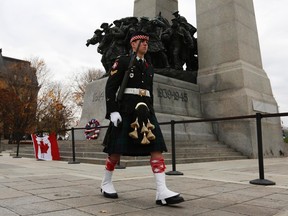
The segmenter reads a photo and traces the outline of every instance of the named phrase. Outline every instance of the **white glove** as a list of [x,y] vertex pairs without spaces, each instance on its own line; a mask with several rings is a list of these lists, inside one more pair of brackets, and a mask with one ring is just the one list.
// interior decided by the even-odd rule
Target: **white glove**
[[112,112],[110,115],[110,121],[113,122],[113,123],[116,128],[121,121],[122,123],[122,118],[119,112]]

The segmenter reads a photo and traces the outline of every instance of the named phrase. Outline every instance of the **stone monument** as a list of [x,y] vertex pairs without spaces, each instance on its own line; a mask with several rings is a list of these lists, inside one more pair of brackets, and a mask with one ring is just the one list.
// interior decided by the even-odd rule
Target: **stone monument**
[[[198,46],[199,62],[198,81],[201,97],[201,106],[204,117],[212,118],[223,117],[247,115],[255,114],[256,112],[265,113],[278,113],[278,107],[273,95],[269,79],[262,67],[261,57],[253,1],[249,0],[196,0],[196,5],[198,36]],[[219,140],[235,148],[250,157],[257,157],[256,121],[254,120],[241,120],[221,122],[213,124],[215,133],[217,134]],[[285,152],[285,148],[282,137],[281,129],[280,118],[266,118],[262,120],[263,144],[263,152],[265,156],[280,156]]]
[[[252,0],[196,0],[198,53],[199,65],[197,84],[157,74],[154,78],[154,106],[159,122],[174,120],[183,120],[200,119],[205,117],[210,118],[229,117],[255,114],[256,112],[267,113],[274,113],[278,112],[277,104],[273,96],[269,79],[262,66],[253,2]],[[252,119],[211,123],[176,124],[176,139],[177,145],[181,143],[192,143],[204,141],[208,142],[217,140],[240,151],[245,155],[253,158],[257,157],[256,121]],[[87,85],[80,125],[82,128],[92,118],[96,118],[103,125],[108,125],[108,120],[104,120],[105,112],[105,97],[104,90],[107,78],[103,78]],[[264,156],[279,156],[287,153],[282,138],[280,120],[279,118],[262,119],[263,143]],[[144,16],[153,18],[160,12],[170,21],[173,12],[178,9],[178,0],[134,0],[134,16],[140,17]],[[162,130],[165,139],[169,145],[171,138],[170,125],[162,125]],[[82,131],[76,131],[76,139],[85,139]],[[102,142],[105,132],[103,128],[97,142]]]

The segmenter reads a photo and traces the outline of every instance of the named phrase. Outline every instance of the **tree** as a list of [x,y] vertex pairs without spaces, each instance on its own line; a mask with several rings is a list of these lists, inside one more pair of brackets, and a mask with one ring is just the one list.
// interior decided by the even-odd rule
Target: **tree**
[[38,99],[38,106],[36,118],[37,120],[37,131],[53,131],[59,133],[57,134],[65,135],[67,130],[71,125],[74,119],[74,108],[72,103],[71,105],[71,93],[67,87],[63,86],[59,83],[50,83],[42,92]]
[[35,69],[35,71],[37,78],[38,84],[40,88],[39,90],[41,93],[41,89],[43,89],[47,86],[48,86],[52,76],[49,69],[48,68],[46,63],[45,60],[38,57],[32,57],[26,61],[29,61],[31,65],[31,67]]
[[90,68],[76,76],[72,87],[74,101],[79,108],[82,108],[84,100],[85,90],[87,85],[92,82],[98,79],[104,75],[105,73],[105,72],[99,69]]
[[67,87],[60,84],[56,82],[51,82],[52,76],[44,60],[37,57],[30,59],[32,65],[36,70],[37,79],[40,87],[38,95],[37,103],[36,122],[36,131],[56,132],[59,134],[66,134],[65,129],[69,128],[74,119],[74,108],[72,103],[71,105],[71,94]]
[[19,60],[15,60],[8,63],[3,67],[1,69],[1,73],[4,74],[4,85],[0,92],[0,113],[3,124],[4,134],[12,134],[15,141],[16,139],[18,142],[25,133],[30,133],[33,131],[35,124],[35,117],[37,105],[37,95],[39,88],[37,80],[35,68],[31,67],[30,62],[26,61]]
[[4,125],[0,125],[4,129],[4,134],[7,134],[6,138],[12,134],[12,139],[18,142],[20,141],[24,134],[30,134],[39,131],[53,131],[57,132],[62,129],[62,134],[65,134],[65,129],[69,128],[74,119],[75,104],[70,101],[73,101],[70,91],[67,86],[63,86],[59,83],[55,83],[51,82],[51,74],[44,60],[37,57],[33,57],[28,61],[13,59],[4,66],[6,67],[1,67],[1,76],[5,77],[4,82],[1,82],[0,89],[0,117]]

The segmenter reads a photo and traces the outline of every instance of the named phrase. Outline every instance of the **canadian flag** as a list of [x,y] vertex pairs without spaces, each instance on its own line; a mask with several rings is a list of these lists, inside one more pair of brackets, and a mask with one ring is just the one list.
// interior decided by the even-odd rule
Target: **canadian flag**
[[31,134],[32,139],[34,148],[35,156],[37,160],[60,160],[60,157],[58,145],[56,135],[55,133],[50,133],[49,135],[45,135],[40,137],[35,134]]

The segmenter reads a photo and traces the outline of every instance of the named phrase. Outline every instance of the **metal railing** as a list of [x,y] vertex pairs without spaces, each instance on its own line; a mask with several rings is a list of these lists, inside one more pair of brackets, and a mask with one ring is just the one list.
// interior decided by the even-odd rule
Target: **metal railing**
[[231,117],[217,118],[205,119],[193,120],[181,121],[176,121],[172,120],[169,122],[164,122],[160,124],[171,124],[171,128],[172,156],[172,171],[166,173],[166,174],[171,175],[184,175],[180,172],[176,171],[176,162],[175,145],[175,141],[174,128],[175,124],[186,123],[212,122],[219,121],[224,121],[242,119],[249,119],[253,118],[256,119],[257,140],[258,148],[258,157],[259,175],[259,179],[251,180],[250,182],[251,184],[264,185],[275,185],[275,182],[273,182],[264,178],[264,167],[263,152],[262,131],[262,124],[261,122],[262,118],[279,117],[284,116],[288,116],[287,112],[283,113],[265,114],[257,113],[254,115],[239,116]]
[[[172,171],[166,172],[167,175],[183,175],[183,173],[176,170],[176,159],[175,136],[175,124],[181,124],[207,122],[214,122],[234,120],[245,119],[255,119],[256,121],[257,138],[258,150],[258,157],[259,175],[259,179],[251,180],[250,183],[260,185],[273,185],[276,183],[269,180],[265,179],[264,174],[264,164],[263,153],[262,130],[262,124],[261,122],[262,118],[281,117],[288,116],[288,112],[281,113],[265,114],[257,113],[253,115],[238,116],[230,117],[216,118],[212,118],[192,120],[184,120],[180,121],[172,120],[168,122],[160,122],[159,125],[170,125],[171,129],[171,141],[172,163]],[[72,127],[71,129],[67,129],[66,131],[71,131],[72,149],[72,161],[67,162],[70,164],[78,164],[81,162],[76,161],[75,140],[75,130],[85,130],[85,127],[81,128],[76,128]],[[99,129],[104,128],[108,128],[108,126],[98,126]],[[119,163],[118,164],[118,168],[123,168]],[[18,155],[19,147],[17,147],[17,157]]]

